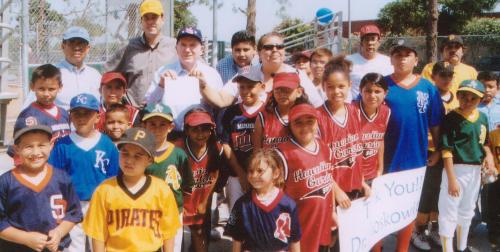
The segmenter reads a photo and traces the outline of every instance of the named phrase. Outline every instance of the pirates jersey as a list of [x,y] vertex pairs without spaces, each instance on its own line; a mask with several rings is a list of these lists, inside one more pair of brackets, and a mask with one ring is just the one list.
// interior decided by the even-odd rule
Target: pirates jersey
[[262,148],[275,148],[279,143],[285,142],[289,140],[288,122],[283,120],[276,106],[270,111],[264,110],[258,114],[259,119],[262,126]]
[[360,115],[356,108],[351,104],[345,104],[346,113],[344,122],[337,121],[325,102],[322,107],[318,108],[319,116],[318,120],[321,138],[324,142],[328,144],[332,151],[332,162],[334,169],[333,173],[335,180],[341,189],[345,192],[349,192],[362,189],[362,181],[363,177],[362,168],[363,157],[362,159],[363,145],[360,136],[361,131],[360,126]]
[[158,251],[162,245],[164,240],[173,239],[181,225],[179,219],[179,215],[173,194],[165,182],[158,178],[147,175],[145,183],[140,190],[135,193],[130,192],[124,183],[121,174],[105,181],[97,187],[90,203],[88,211],[83,222],[83,229],[87,235],[97,240],[105,243],[106,251]]
[[387,126],[388,120],[390,116],[390,110],[384,103],[380,106],[375,114],[370,118],[366,114],[359,102],[354,103],[354,105],[359,111],[360,115],[361,139],[363,146],[362,156],[363,158],[362,167],[363,174],[365,180],[373,179],[377,176],[377,172],[379,165],[379,158],[378,160],[379,150],[384,142],[384,136]]
[[320,245],[327,245],[330,243],[331,229],[333,225],[332,216],[333,205],[332,192],[332,188],[333,178],[332,173],[333,167],[331,163],[331,152],[327,145],[319,140],[315,140],[315,151],[308,150],[299,145],[295,140],[291,139],[289,141],[278,145],[277,152],[281,158],[284,166],[285,187],[284,191],[288,195],[297,203],[299,218],[299,222],[302,229],[302,238],[300,244],[302,251],[316,251]]

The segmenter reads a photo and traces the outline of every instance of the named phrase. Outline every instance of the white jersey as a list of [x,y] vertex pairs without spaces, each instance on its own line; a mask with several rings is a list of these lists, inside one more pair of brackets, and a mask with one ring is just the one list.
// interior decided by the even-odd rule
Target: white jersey
[[351,93],[352,97],[349,101],[353,99],[357,99],[360,92],[359,88],[361,79],[368,73],[375,72],[373,73],[378,73],[384,76],[388,75],[394,72],[393,67],[388,56],[378,53],[374,59],[368,60],[362,56],[358,53],[356,53],[345,57],[353,63],[352,70],[350,76],[352,82]]

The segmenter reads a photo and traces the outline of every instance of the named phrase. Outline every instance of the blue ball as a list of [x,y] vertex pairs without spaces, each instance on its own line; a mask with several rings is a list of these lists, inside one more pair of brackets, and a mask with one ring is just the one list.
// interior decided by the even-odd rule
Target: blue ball
[[330,23],[333,19],[333,11],[327,8],[322,8],[316,11],[316,18],[318,18],[318,23],[321,25],[326,25]]

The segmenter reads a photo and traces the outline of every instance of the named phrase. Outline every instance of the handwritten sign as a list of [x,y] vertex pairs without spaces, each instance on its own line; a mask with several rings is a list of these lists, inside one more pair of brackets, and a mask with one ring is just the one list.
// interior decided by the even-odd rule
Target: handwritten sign
[[340,251],[353,252],[364,252],[368,251],[380,240],[390,234],[403,228],[413,221],[416,218],[426,167],[406,171],[387,174],[379,177],[374,180],[372,186],[372,194],[367,200],[363,199],[359,199],[354,201],[349,209],[345,209],[337,208],[339,227],[340,247]]

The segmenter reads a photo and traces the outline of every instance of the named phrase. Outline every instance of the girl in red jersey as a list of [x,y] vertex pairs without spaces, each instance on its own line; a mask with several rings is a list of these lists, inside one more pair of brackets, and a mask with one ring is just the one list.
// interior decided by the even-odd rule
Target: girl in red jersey
[[191,194],[184,195],[184,207],[183,224],[189,226],[191,232],[192,246],[193,250],[197,252],[208,251],[208,233],[210,230],[210,204],[215,185],[219,177],[220,170],[225,160],[221,144],[217,141],[214,129],[215,125],[214,121],[209,113],[202,109],[194,109],[186,113],[184,130],[186,137],[179,145],[183,148],[188,155],[189,159],[189,163],[193,171],[194,185]]
[[[362,155],[363,159],[362,168],[365,181],[370,186],[375,178],[383,174],[384,136],[390,115],[390,108],[383,103],[387,93],[388,87],[383,75],[376,73],[368,73],[360,80],[360,90],[361,100],[353,102],[360,114],[361,141],[363,142],[363,150]],[[382,242],[380,241],[370,250],[373,252],[380,252],[382,248]]]
[[382,175],[384,165],[383,160],[384,135],[387,128],[388,120],[390,116],[390,108],[384,104],[384,100],[387,93],[388,87],[383,75],[376,73],[368,73],[361,79],[360,88],[361,100],[354,103],[360,114],[361,140],[363,144],[363,150],[362,155],[363,159],[362,168],[365,181],[370,186],[375,177]]
[[299,221],[302,231],[302,238],[300,242],[301,251],[327,251],[331,241],[331,230],[333,226],[333,216],[334,199],[331,192],[333,188],[338,189],[332,175],[331,152],[329,147],[319,139],[316,138],[318,128],[317,117],[317,112],[310,104],[301,104],[293,106],[289,113],[289,127],[291,135],[290,141],[279,144],[276,150],[283,162],[285,183],[284,185],[285,191],[297,204],[299,216]]
[[361,139],[360,116],[356,107],[352,104],[344,103],[350,91],[351,83],[349,77],[350,62],[341,57],[337,57],[330,61],[325,67],[323,86],[328,99],[322,107],[318,108],[319,116],[319,126],[321,137],[330,147],[333,153],[333,157],[332,162],[334,167],[333,174],[335,180],[345,194],[340,194],[336,195],[336,199],[342,208],[346,208],[350,207],[350,201],[370,194],[370,187],[365,183],[362,169],[363,157],[362,159],[363,145]]
[[290,110],[293,105],[308,102],[307,95],[303,93],[303,90],[300,86],[300,79],[298,73],[278,73],[274,75],[273,82],[273,90],[272,97],[266,106],[265,110],[259,112],[258,116],[259,120],[256,121],[253,135],[254,151],[263,148],[275,147],[280,143],[288,141],[289,137],[289,133],[287,128],[288,124],[288,115]]

